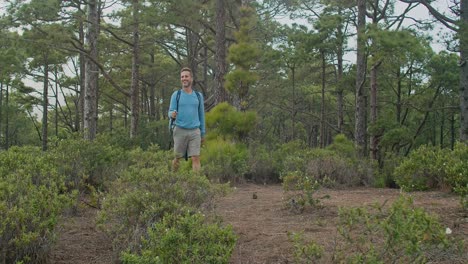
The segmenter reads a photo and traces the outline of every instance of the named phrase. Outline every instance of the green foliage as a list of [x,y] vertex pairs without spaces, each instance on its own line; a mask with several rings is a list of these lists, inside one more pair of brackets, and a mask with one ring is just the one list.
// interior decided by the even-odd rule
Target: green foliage
[[246,139],[249,134],[255,127],[257,120],[256,113],[252,111],[242,112],[238,111],[232,106],[225,102],[220,104],[219,104],[206,114],[206,125],[209,132],[207,136],[207,140],[213,139],[220,137],[227,139],[232,139],[241,141]]
[[54,230],[62,210],[70,205],[70,196],[65,192],[64,178],[55,167],[52,159],[38,148],[30,147],[13,147],[9,150],[0,152],[0,263],[13,263],[17,261],[23,261],[27,263],[43,261],[48,253],[54,239]]
[[408,158],[403,161],[395,170],[394,178],[397,184],[406,191],[420,190],[424,190],[437,187],[442,188],[447,187],[458,192],[462,199],[466,199],[466,194],[463,187],[468,184],[468,166],[466,161],[468,157],[468,147],[464,144],[457,144],[454,151],[428,146],[422,146],[410,154]]
[[248,170],[248,152],[247,148],[244,144],[236,143],[228,140],[218,139],[206,141],[206,145],[203,149],[202,162],[203,166],[203,170],[209,178],[218,182],[239,182]]
[[251,35],[252,33],[251,29],[255,26],[256,21],[255,16],[255,11],[252,7],[242,6],[240,11],[241,15],[239,31],[234,33],[235,38],[237,42],[230,46],[227,59],[234,65],[234,70],[229,73],[225,76],[226,80],[225,85],[226,89],[239,98],[241,109],[246,109],[248,105],[248,97],[249,89],[259,78],[258,74],[252,71],[256,63],[261,51]]
[[278,169],[274,166],[273,162],[274,160],[273,156],[273,152],[268,150],[265,145],[254,143],[256,142],[250,142],[248,151],[249,155],[248,160],[248,167],[249,169],[247,173],[246,178],[253,181],[253,182],[266,184],[267,183],[275,182],[275,183],[279,182],[279,173]]
[[334,152],[338,154],[343,157],[350,158],[354,158],[358,155],[357,154],[354,144],[351,140],[347,139],[345,135],[343,134],[339,134],[334,137],[333,141],[334,142],[325,148]]
[[283,177],[291,172],[295,173],[299,172],[300,174],[314,179],[329,187],[337,185],[354,186],[371,183],[374,169],[374,165],[368,161],[364,160],[357,160],[354,147],[351,142],[341,135],[338,135],[333,143],[325,149],[310,149],[302,145],[299,141],[291,142],[281,145],[273,154],[274,160],[271,165],[279,170],[281,177]]
[[440,223],[421,208],[415,208],[411,199],[401,195],[391,206],[388,211],[377,205],[370,211],[362,207],[347,209],[340,209],[338,231],[341,237],[334,258],[336,262],[357,263],[423,263],[440,261],[446,256],[460,254],[461,250],[455,238],[448,237]]
[[171,153],[154,149],[145,150],[137,149],[129,153],[129,167],[121,173],[119,178],[111,184],[109,191],[103,200],[102,209],[99,215],[99,224],[110,236],[117,252],[127,249],[131,252],[138,250],[141,238],[149,227],[161,220],[164,215],[181,214],[187,211],[195,211],[203,204],[210,201],[219,190],[209,183],[206,177],[198,174],[180,171],[176,173],[170,172],[170,161]]
[[313,196],[321,186],[320,182],[316,179],[303,174],[299,172],[291,172],[282,177],[283,181],[283,187],[285,194],[287,204],[286,205],[289,209],[297,213],[302,213],[306,206],[317,207],[321,201]]
[[324,250],[323,247],[313,241],[309,242],[305,241],[302,233],[293,233],[288,235],[290,240],[292,240],[294,247],[294,254],[293,252],[294,259],[294,263],[317,263],[322,258]]
[[127,158],[124,150],[120,147],[116,145],[113,146],[106,143],[107,141],[106,137],[100,136],[93,141],[89,141],[81,138],[60,140],[51,145],[49,152],[53,157],[55,166],[61,174],[66,175],[66,183],[69,188],[78,190],[82,193],[88,185],[92,186],[98,189],[105,189],[104,185],[117,177],[117,173],[126,166],[125,162]]
[[207,224],[204,215],[197,213],[195,214],[186,214],[182,216],[167,215],[162,220],[154,226],[149,228],[147,238],[143,239],[140,254],[123,253],[122,257],[123,263],[130,264],[182,263],[228,263],[236,242],[236,238],[231,227],[223,227],[218,223]]

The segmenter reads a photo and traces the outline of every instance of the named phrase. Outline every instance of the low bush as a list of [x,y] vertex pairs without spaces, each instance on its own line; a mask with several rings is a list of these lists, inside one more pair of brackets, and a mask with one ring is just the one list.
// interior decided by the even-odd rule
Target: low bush
[[160,222],[149,228],[146,238],[142,240],[141,250],[137,254],[127,252],[123,253],[121,258],[124,264],[144,264],[167,263],[188,263],[192,264],[217,263],[228,263],[236,242],[236,238],[232,229],[230,226],[222,227],[219,222],[211,223],[207,223],[205,218],[202,214],[196,213],[195,214],[175,215],[166,215]]
[[395,170],[394,177],[397,184],[403,189],[407,191],[421,190],[425,190],[433,188],[437,188],[450,189],[460,196],[462,205],[465,209],[467,206],[468,182],[468,146],[462,143],[458,143],[453,151],[429,146],[423,146],[411,153],[408,158],[403,161]]
[[462,259],[462,249],[459,239],[447,236],[446,230],[435,217],[431,216],[421,208],[414,207],[411,198],[400,196],[387,211],[381,206],[377,205],[370,211],[363,207],[347,209],[340,209],[338,231],[341,237],[340,242],[334,256],[335,262],[362,263],[423,263]]
[[248,158],[248,152],[246,146],[243,144],[221,139],[207,141],[203,151],[202,160],[203,170],[210,180],[217,182],[239,182],[243,180],[243,176],[248,172],[248,168],[247,164]]
[[102,143],[99,138],[94,141],[90,141],[79,138],[77,139],[68,139],[59,141],[52,145],[48,153],[53,157],[54,163],[60,173],[67,176],[65,180],[68,188],[78,190],[81,192],[85,192],[89,186],[97,189],[101,189],[105,188],[105,184],[112,181],[116,178],[118,172],[127,166],[125,152],[122,148]]
[[171,152],[151,150],[145,151],[138,149],[129,154],[129,167],[121,173],[120,177],[112,183],[108,193],[103,199],[102,209],[98,217],[101,228],[110,235],[116,252],[127,250],[131,252],[137,252],[139,247],[141,238],[145,233],[147,228],[160,221],[164,215],[175,215],[182,214],[188,211],[196,211],[203,205],[210,201],[217,192],[223,191],[222,187],[211,185],[206,177],[195,173],[180,171],[176,173],[170,171],[170,162]]
[[44,261],[54,240],[54,229],[63,210],[71,205],[70,195],[66,192],[63,176],[58,172],[49,156],[38,148],[32,147],[13,147],[7,151],[0,152],[0,263],[28,263]]
[[295,251],[294,255],[296,263],[433,263],[463,263],[464,257],[464,246],[460,238],[452,237],[434,216],[429,215],[421,208],[414,207],[412,199],[401,195],[389,208],[385,208],[381,205],[375,205],[370,207],[340,208],[339,212],[338,231],[333,250],[330,254],[323,254],[323,248],[314,241],[305,241],[300,234],[294,234],[293,239]]

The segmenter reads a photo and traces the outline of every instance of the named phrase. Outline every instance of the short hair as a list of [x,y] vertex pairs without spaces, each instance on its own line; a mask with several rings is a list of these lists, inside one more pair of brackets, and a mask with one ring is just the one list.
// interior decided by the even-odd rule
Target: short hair
[[180,72],[181,73],[185,71],[190,72],[190,75],[193,76],[192,74],[192,70],[188,67],[183,67]]

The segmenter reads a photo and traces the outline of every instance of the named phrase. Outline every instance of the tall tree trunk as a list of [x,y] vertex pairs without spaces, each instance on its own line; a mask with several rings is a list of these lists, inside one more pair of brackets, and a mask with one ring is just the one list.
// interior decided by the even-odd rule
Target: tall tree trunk
[[155,57],[154,50],[151,50],[150,57],[150,62],[151,74],[149,88],[149,116],[151,121],[159,120],[160,119],[156,119],[156,102],[155,104],[156,97],[155,92],[156,86],[155,81],[156,83],[155,76]]
[[[370,121],[371,125],[376,125],[378,118],[378,95],[377,70],[381,63],[381,61],[375,63],[372,67],[371,72],[371,81],[370,104]],[[378,159],[378,148],[379,140],[380,136],[375,129],[370,138],[370,151],[371,159],[376,160]]]
[[43,91],[43,103],[42,134],[42,150],[45,151],[47,150],[48,140],[48,91],[49,81],[48,83],[49,75],[49,71],[48,56],[47,51],[44,57],[44,70]]
[[84,108],[84,138],[88,140],[94,140],[97,132],[97,122],[98,118],[97,107],[98,80],[99,70],[97,65],[92,60],[98,61],[98,47],[97,47],[99,28],[98,0],[88,0],[88,20],[87,43],[89,50],[89,55],[91,59],[86,59],[85,76],[85,85]]
[[2,131],[3,113],[2,108],[3,110],[3,84],[4,83],[0,82],[0,149],[3,147],[1,146],[2,140],[2,136],[3,132]]
[[461,19],[460,28],[458,34],[460,41],[460,106],[461,110],[460,121],[461,125],[460,130],[460,141],[464,142],[468,144],[468,0],[460,0],[460,13]]
[[131,123],[130,138],[134,138],[138,135],[138,131],[140,112],[140,108],[139,101],[140,97],[139,80],[139,0],[133,0],[133,45],[132,68],[132,72],[131,95]]
[[191,29],[187,28],[186,30],[186,34],[187,46],[188,54],[187,58],[188,60],[188,64],[192,71],[193,82],[194,80],[193,86],[199,85],[198,80],[198,70],[199,44],[200,40],[199,35],[192,31]]
[[6,111],[5,124],[5,149],[8,150],[9,148],[9,110],[9,84],[6,85],[5,96],[5,107]]
[[366,26],[366,0],[357,0],[358,9],[357,40],[357,58],[356,69],[357,73],[356,82],[356,90],[355,133],[355,143],[359,153],[362,157],[366,156],[367,141],[366,138],[366,92],[365,88],[366,70],[365,34]]
[[344,119],[344,110],[343,103],[344,105],[343,94],[343,86],[342,82],[343,72],[344,42],[343,25],[342,27],[341,23],[337,30],[337,38],[339,42],[337,53],[337,66],[338,70],[337,75],[337,100],[338,118],[338,122],[337,126],[338,130],[338,133],[343,133]]
[[[76,112],[75,127],[76,131],[84,132],[83,127],[84,129],[84,101],[86,82],[86,59],[84,54],[80,51],[79,57],[80,85],[80,89],[78,93],[78,101],[76,104],[75,114]],[[85,43],[84,23],[80,18],[79,25],[79,37],[80,43]]]
[[295,66],[293,66],[291,67],[292,75],[292,108],[292,136],[291,140],[295,140],[295,126],[296,120],[295,115],[296,117],[296,112],[295,105],[296,107],[295,101],[296,103],[295,96]]
[[398,69],[396,73],[397,77],[397,89],[396,94],[397,98],[396,105],[396,121],[398,125],[401,125],[402,103],[402,99],[401,101],[402,95],[402,91],[401,72],[399,68]]
[[58,92],[59,94],[58,85],[58,77],[57,66],[56,64],[54,68],[55,74],[55,136],[58,137],[58,112],[59,114],[58,107]]
[[325,78],[326,72],[326,67],[325,54],[322,50],[321,52],[322,62],[322,72],[321,76],[322,82],[321,96],[320,117],[320,148],[324,148],[325,146],[325,94],[326,82]]
[[214,106],[222,102],[228,101],[228,95],[225,89],[224,84],[224,79],[227,71],[226,54],[226,38],[225,27],[226,19],[225,0],[216,0],[216,36],[215,40],[216,44],[215,53],[215,61],[216,65],[215,74],[215,91]]

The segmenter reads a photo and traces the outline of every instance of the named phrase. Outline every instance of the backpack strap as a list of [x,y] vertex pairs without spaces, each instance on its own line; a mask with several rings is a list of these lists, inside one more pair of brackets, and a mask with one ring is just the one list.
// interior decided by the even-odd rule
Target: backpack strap
[[179,111],[178,110],[180,95],[181,97],[181,89],[179,89],[177,93],[176,100],[176,110],[178,114]]

